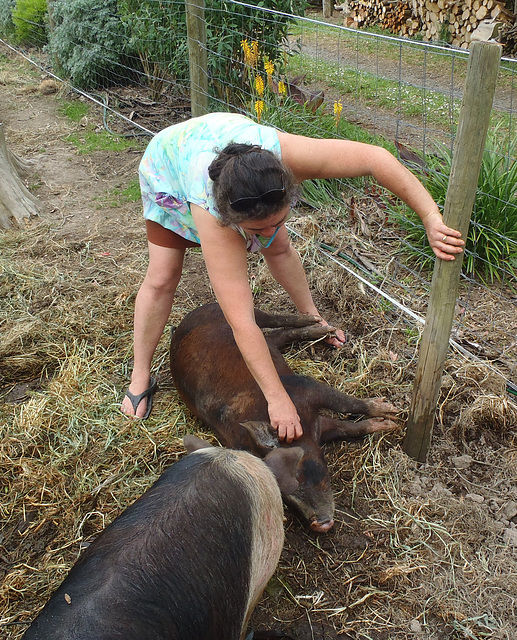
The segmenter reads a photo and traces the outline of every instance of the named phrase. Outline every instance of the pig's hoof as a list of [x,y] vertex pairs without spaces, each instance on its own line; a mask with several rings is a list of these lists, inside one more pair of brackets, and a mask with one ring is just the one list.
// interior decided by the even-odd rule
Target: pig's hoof
[[399,428],[398,424],[392,420],[388,418],[375,418],[368,420],[369,424],[370,432],[385,431],[391,431]]
[[392,418],[396,416],[398,412],[395,406],[390,403],[385,401],[385,398],[373,398],[368,402],[371,416],[381,417],[388,418]]
[[320,521],[313,519],[310,525],[311,530],[315,531],[319,533],[325,533],[329,531],[333,527],[334,523],[334,519],[329,519],[325,521]]
[[325,344],[329,347],[335,349],[340,348],[346,343],[346,338],[344,332],[340,329],[336,329],[328,324],[325,320],[321,320],[320,323],[324,328],[328,326],[329,330],[333,331],[325,340]]

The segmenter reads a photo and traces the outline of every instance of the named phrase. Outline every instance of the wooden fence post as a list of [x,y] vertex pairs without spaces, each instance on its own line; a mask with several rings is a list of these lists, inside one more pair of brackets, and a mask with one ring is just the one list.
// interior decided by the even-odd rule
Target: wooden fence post
[[205,9],[205,0],[185,0],[188,43],[190,80],[191,87],[190,91],[191,99],[191,115],[194,117],[202,115],[208,112],[208,83],[207,60]]
[[[450,176],[444,210],[444,223],[462,233],[463,238],[467,237],[476,191],[492,106],[501,55],[501,46],[494,42],[475,41],[471,44],[464,95],[462,102]],[[411,457],[421,462],[426,462],[440,388],[443,366],[445,362],[458,292],[463,253],[453,261],[436,260],[434,269],[429,302],[417,369],[403,450]]]
[[322,10],[323,18],[328,18],[332,17],[334,0],[323,0],[322,3]]

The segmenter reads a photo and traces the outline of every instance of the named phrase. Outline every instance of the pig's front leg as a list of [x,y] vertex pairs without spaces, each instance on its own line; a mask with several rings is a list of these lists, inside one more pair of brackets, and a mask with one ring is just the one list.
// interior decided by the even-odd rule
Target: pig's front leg
[[275,329],[267,334],[267,342],[279,348],[287,344],[302,341],[311,341],[320,339],[335,331],[335,328],[329,325],[323,326],[319,324],[314,325],[292,328]]
[[398,411],[394,405],[386,401],[383,397],[377,398],[370,398],[363,401],[367,405],[368,411],[364,414],[373,417],[381,417],[394,419],[397,415]]
[[318,316],[314,316],[307,314],[272,314],[255,308],[255,319],[258,326],[262,328],[278,328],[303,327],[319,323],[322,319]]
[[310,393],[310,401],[316,408],[320,409],[325,408],[340,413],[388,418],[394,419],[397,415],[397,409],[383,398],[373,398],[363,399],[348,395],[322,382],[319,382],[312,385],[307,390],[307,394]]
[[319,417],[321,427],[320,444],[322,444],[333,441],[359,438],[378,431],[389,431],[397,429],[398,425],[391,419],[378,417],[365,419],[355,422],[344,420],[336,419],[324,416]]

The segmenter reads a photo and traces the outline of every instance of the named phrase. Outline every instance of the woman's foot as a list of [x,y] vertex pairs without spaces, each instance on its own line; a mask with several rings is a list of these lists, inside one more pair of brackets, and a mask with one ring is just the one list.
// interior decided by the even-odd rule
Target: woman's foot
[[125,394],[122,402],[121,409],[122,413],[128,416],[144,419],[148,418],[151,413],[154,395],[158,389],[157,381],[152,376],[149,381],[149,386],[140,393],[133,393],[128,389]]

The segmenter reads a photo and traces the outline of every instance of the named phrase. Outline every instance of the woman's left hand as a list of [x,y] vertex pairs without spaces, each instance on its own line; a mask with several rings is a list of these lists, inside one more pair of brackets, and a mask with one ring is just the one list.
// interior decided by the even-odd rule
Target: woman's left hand
[[447,261],[451,261],[455,259],[455,254],[459,254],[463,252],[464,242],[461,238],[460,232],[445,225],[441,214],[437,212],[429,215],[423,221],[427,234],[431,248],[437,257]]
[[[334,348],[341,348],[344,344],[346,340],[344,332],[340,329],[336,329],[336,331],[325,339],[325,343]],[[319,324],[323,326],[330,326],[328,322],[322,319]]]

